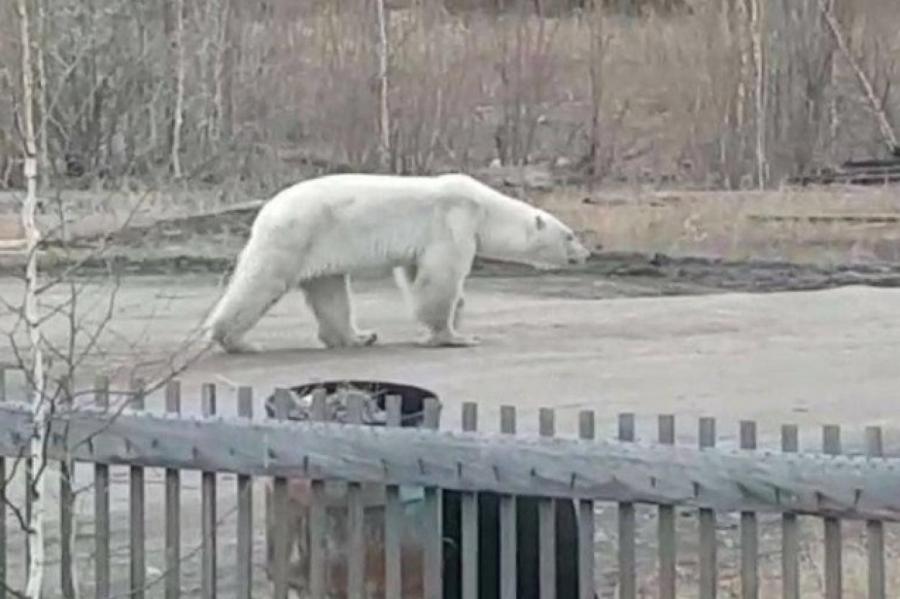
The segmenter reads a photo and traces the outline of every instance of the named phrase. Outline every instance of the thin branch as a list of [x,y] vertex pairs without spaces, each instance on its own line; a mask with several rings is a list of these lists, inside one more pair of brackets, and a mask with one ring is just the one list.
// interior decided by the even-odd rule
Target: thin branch
[[884,105],[879,101],[872,84],[859,62],[854,57],[848,45],[839,23],[834,15],[832,3],[822,0],[818,0],[820,11],[839,49],[853,71],[856,77],[864,97],[875,116],[886,147],[891,154],[897,152],[899,147],[896,133],[886,113]]

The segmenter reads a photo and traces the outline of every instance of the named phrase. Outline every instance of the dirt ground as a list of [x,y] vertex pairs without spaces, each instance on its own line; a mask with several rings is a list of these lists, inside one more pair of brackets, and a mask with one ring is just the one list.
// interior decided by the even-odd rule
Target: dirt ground
[[[379,331],[378,347],[327,352],[314,337],[314,325],[299,293],[287,295],[247,337],[268,349],[260,355],[232,356],[216,353],[204,356],[183,375],[188,413],[200,408],[194,397],[200,382],[218,382],[224,395],[219,404],[230,410],[233,385],[253,385],[262,395],[276,386],[350,376],[404,381],[433,389],[445,403],[445,425],[454,425],[461,401],[479,401],[488,424],[500,404],[518,405],[522,427],[536,424],[535,410],[543,405],[559,409],[563,431],[579,409],[593,409],[605,420],[624,410],[647,416],[670,412],[689,417],[708,415],[734,420],[755,418],[763,427],[783,423],[890,424],[893,385],[900,377],[893,365],[894,349],[900,342],[900,289],[851,286],[813,292],[769,293],[710,293],[672,296],[638,277],[631,280],[571,274],[554,276],[476,277],[470,280],[464,328],[484,338],[481,346],[468,349],[423,349],[413,344],[421,333],[409,315],[397,290],[381,281],[357,284],[356,308],[360,326]],[[220,293],[215,276],[124,278],[116,294],[113,319],[89,361],[115,366],[115,377],[138,372],[150,380],[162,363],[200,321]],[[83,306],[109,299],[109,287],[91,284],[81,293]],[[49,338],[61,341],[66,331],[62,317],[51,319]],[[17,297],[20,282],[3,278],[0,291],[5,298]],[[5,313],[0,324],[7,331],[14,319]],[[723,435],[736,429],[722,425]],[[14,359],[7,350],[0,360]]]

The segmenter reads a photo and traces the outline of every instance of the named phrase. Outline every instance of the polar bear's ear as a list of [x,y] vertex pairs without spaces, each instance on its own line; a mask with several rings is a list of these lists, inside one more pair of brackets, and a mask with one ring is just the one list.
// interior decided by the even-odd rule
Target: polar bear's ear
[[535,218],[535,225],[538,231],[539,230],[543,230],[546,226],[546,224],[544,220],[540,214],[538,214]]

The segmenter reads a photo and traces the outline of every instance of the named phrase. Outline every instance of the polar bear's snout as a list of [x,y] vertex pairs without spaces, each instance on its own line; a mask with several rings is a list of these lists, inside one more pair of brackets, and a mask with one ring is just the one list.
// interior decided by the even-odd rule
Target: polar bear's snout
[[585,247],[577,238],[576,236],[572,235],[567,248],[568,260],[569,265],[584,265],[590,256],[593,253]]

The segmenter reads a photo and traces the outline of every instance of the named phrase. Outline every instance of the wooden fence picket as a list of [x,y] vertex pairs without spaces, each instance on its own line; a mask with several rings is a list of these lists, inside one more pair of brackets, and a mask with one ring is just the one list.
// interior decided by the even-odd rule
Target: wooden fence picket
[[[618,541],[619,595],[620,599],[636,599],[636,534],[635,505],[631,502],[619,502],[618,507]],[[618,421],[618,440],[622,442],[635,442],[635,420],[633,414],[620,414]]]
[[[579,593],[580,599],[595,599],[595,564],[596,560],[595,551],[595,523],[594,502],[590,500],[578,500],[579,583]],[[582,411],[579,415],[579,437],[584,440],[593,440],[595,436],[595,414],[591,411]]]
[[[144,599],[146,588],[146,545],[145,522],[145,476],[144,469],[139,466],[130,466],[129,471],[130,557],[130,591],[132,599]],[[131,389],[130,409],[143,411],[145,407],[145,400],[144,381],[137,379],[133,381]]]
[[[556,595],[556,501],[551,498],[544,498],[539,501],[538,509],[539,527],[539,569],[540,599],[555,599]],[[551,437],[555,435],[555,415],[552,409],[542,407],[539,411],[539,432],[541,436]]]
[[[841,599],[843,592],[842,553],[842,529],[840,520],[835,517],[825,517],[824,521],[825,569],[825,599]],[[840,427],[832,425],[826,425],[823,429],[823,450],[826,454],[837,455],[841,453]]]
[[[180,470],[168,467],[165,471],[165,565],[165,599],[178,599],[181,594],[181,545],[180,541],[181,525],[181,483]],[[169,414],[177,416],[181,413],[181,387],[179,381],[170,381],[167,386],[165,396],[166,410]]]
[[[868,599],[884,599],[886,595],[886,581],[884,547],[884,528],[883,523],[877,520],[868,520],[866,524],[867,542],[868,578]],[[881,427],[867,427],[866,432],[866,452],[869,457],[880,458],[883,454],[883,439]]]
[[[741,573],[741,589],[742,599],[757,599],[759,594],[758,541],[758,526],[757,517],[755,512],[741,512],[740,519]],[[739,437],[740,447],[747,450],[755,450],[757,445],[756,423],[751,421],[742,421],[740,425]]]
[[[111,534],[110,513],[110,476],[109,465],[97,462],[94,466],[94,516],[95,572],[95,599],[107,599],[110,595],[111,586],[110,575],[110,538]],[[104,412],[109,409],[109,380],[103,376],[99,376],[95,379],[94,388],[94,403],[98,410]]]
[[[237,475],[237,482],[237,556],[237,599],[251,599],[252,595],[253,549],[253,478],[246,475]],[[237,395],[238,407],[238,416],[249,420],[253,419],[253,393],[252,388],[245,386],[240,386]]]
[[[800,534],[798,518],[796,514],[787,512],[782,515],[782,579],[783,599],[800,599],[799,567],[800,545]],[[799,449],[798,428],[794,425],[783,425],[781,433],[781,449],[783,453],[796,453]]]
[[[501,495],[499,504],[500,534],[500,599],[515,599],[517,595],[517,511],[515,495]],[[514,406],[501,406],[500,429],[503,434],[515,435],[516,430],[516,411]]]
[[[201,594],[204,599],[216,599],[217,593],[217,483],[215,472],[205,471],[201,473],[201,518],[202,528],[201,577]],[[202,394],[201,399],[203,416],[209,418],[215,416],[217,410],[216,401],[216,386],[211,383],[205,383],[202,387]]]
[[[462,586],[462,599],[477,599],[478,595],[479,560],[479,517],[478,494],[474,492],[466,492],[461,495],[461,526],[462,546],[461,550]],[[477,403],[467,402],[462,406],[462,430],[468,432],[477,431],[478,423]]]
[[[677,579],[676,572],[677,548],[675,507],[671,505],[659,505],[658,510],[658,531],[659,595],[660,599],[675,599]],[[660,415],[658,419],[658,440],[660,444],[671,445],[675,444],[675,419],[673,415]]]
[[[702,507],[699,511],[699,582],[701,599],[715,599],[718,590],[717,567],[716,515],[714,510]],[[705,417],[700,419],[699,426],[699,444],[701,448],[712,448],[715,444],[715,419]],[[699,489],[701,493],[704,489]]]

